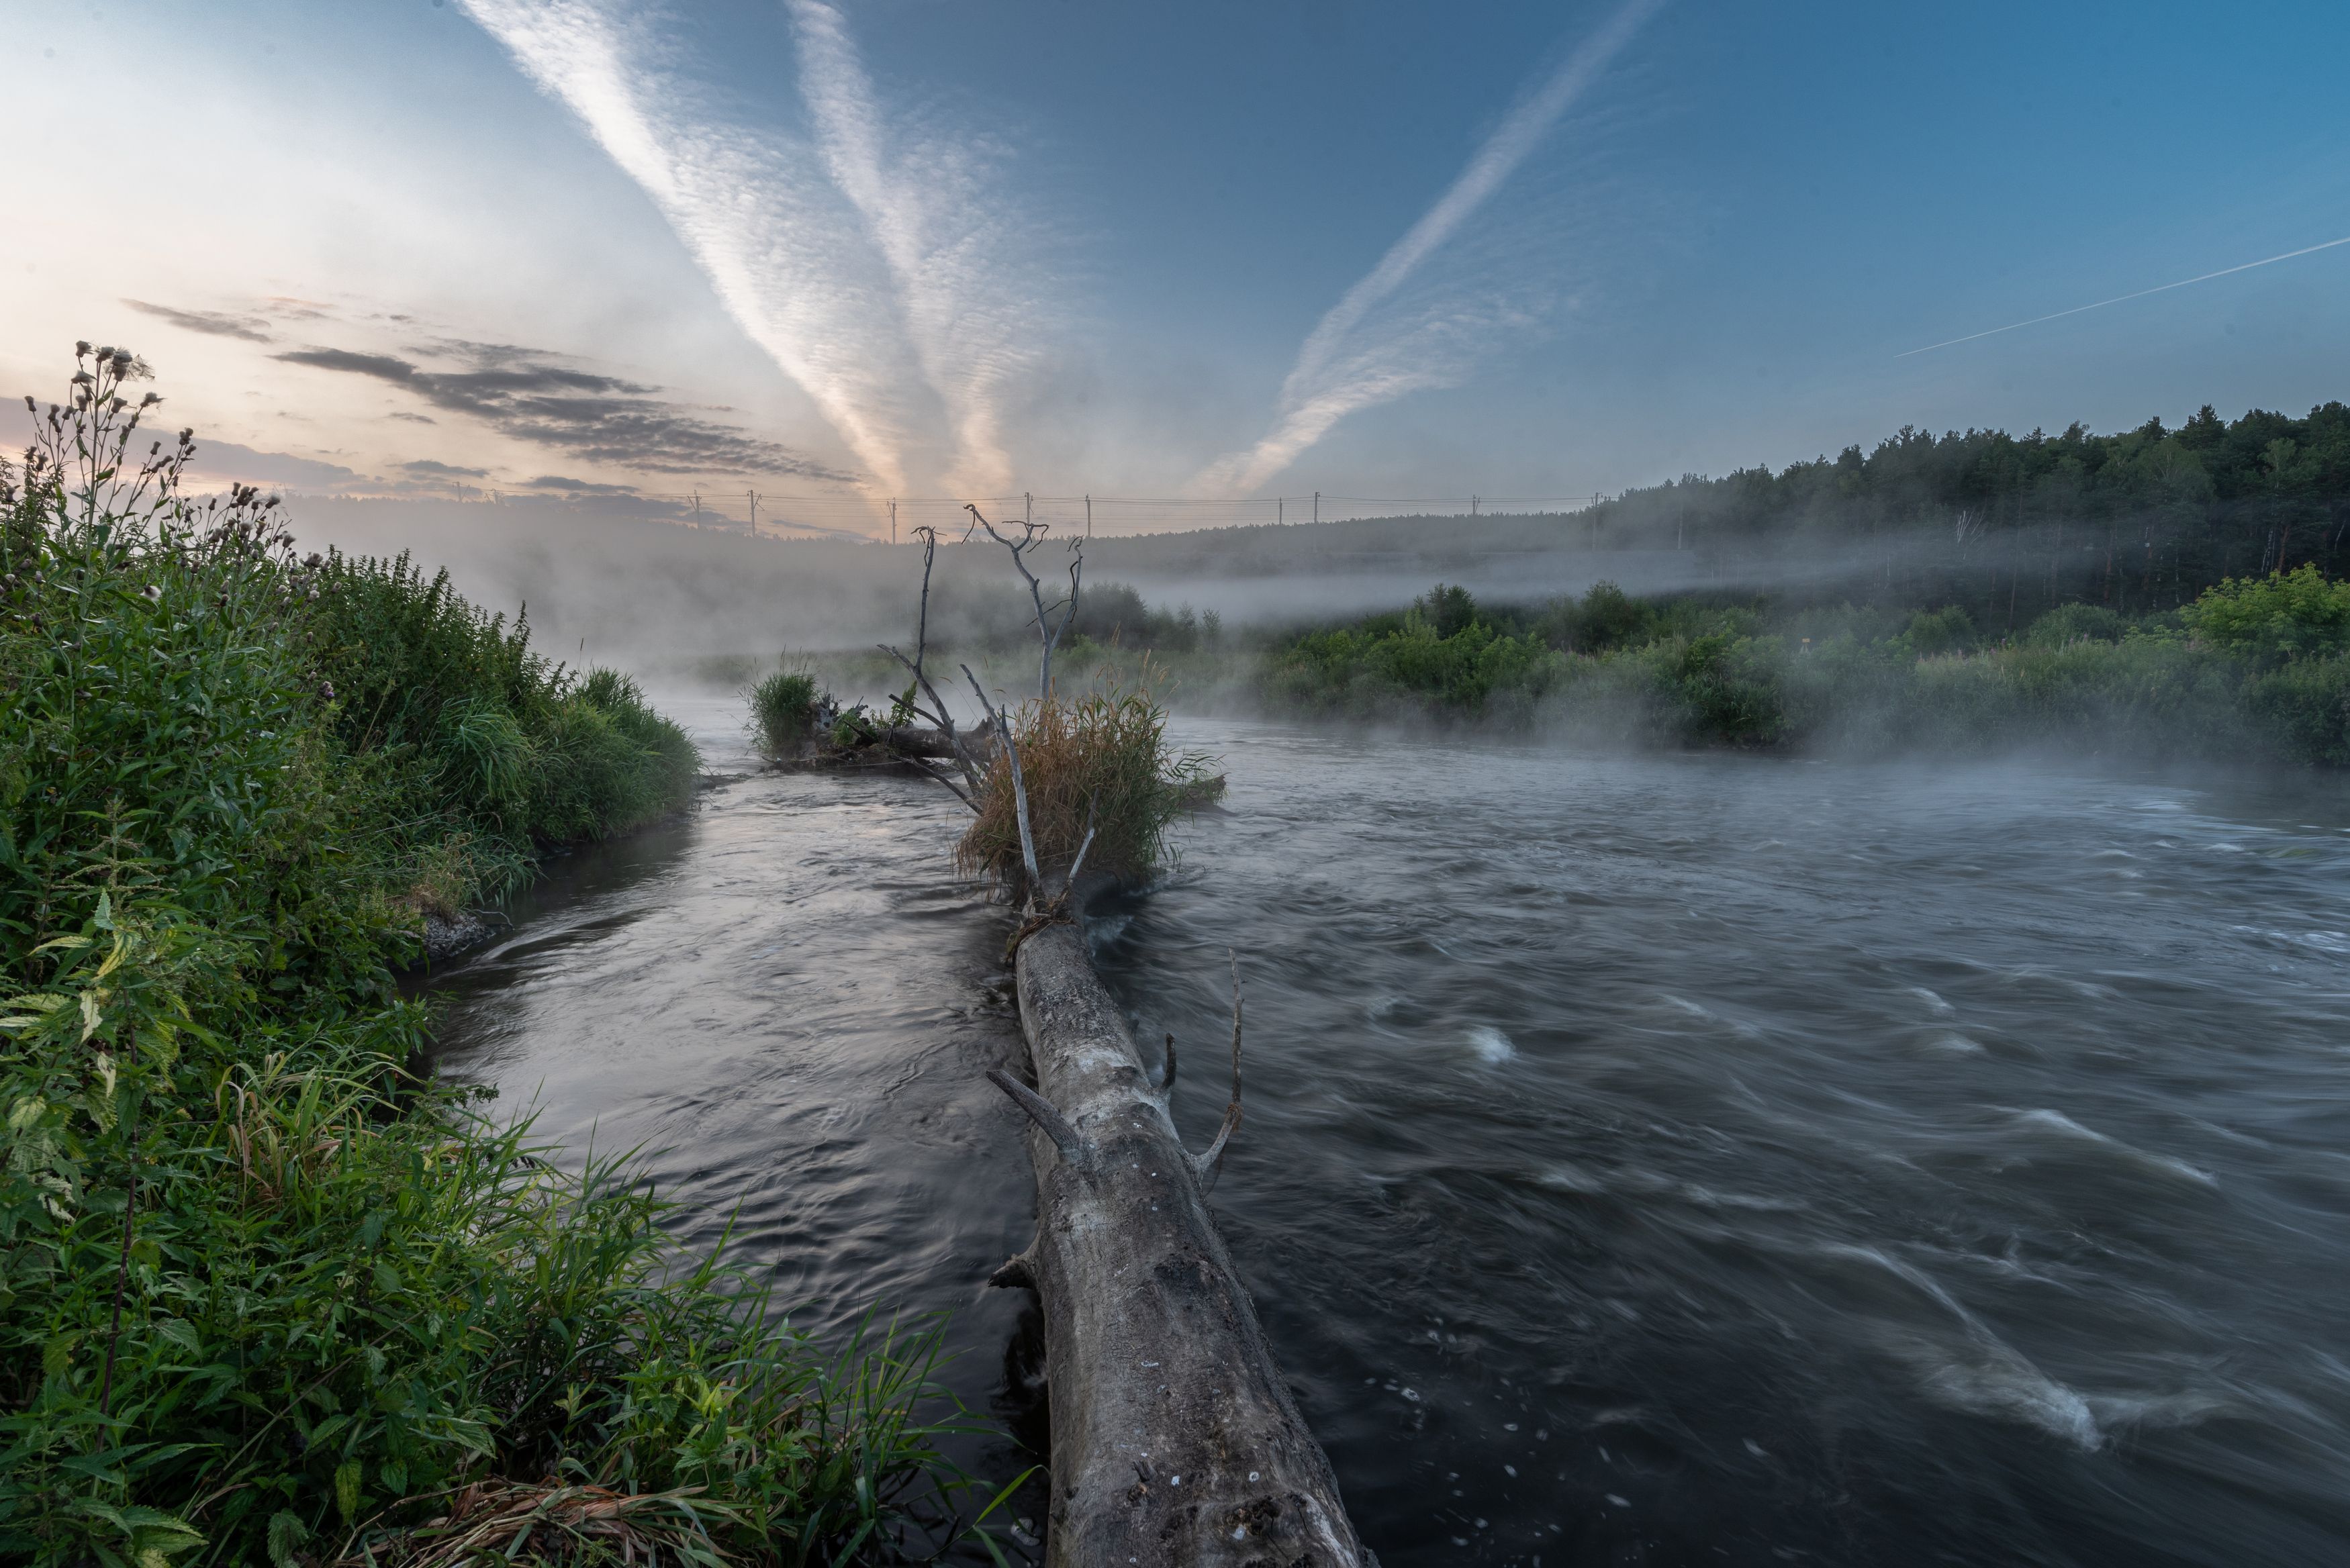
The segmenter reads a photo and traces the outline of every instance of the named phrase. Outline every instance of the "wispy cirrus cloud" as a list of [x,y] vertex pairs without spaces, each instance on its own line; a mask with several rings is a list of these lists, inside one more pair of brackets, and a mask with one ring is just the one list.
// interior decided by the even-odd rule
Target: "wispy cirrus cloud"
[[951,420],[957,462],[947,476],[950,488],[987,494],[1010,488],[1013,472],[1002,423],[1004,399],[1037,362],[1043,313],[1020,280],[1035,284],[1040,272],[1006,216],[1010,204],[990,200],[1002,151],[976,136],[924,137],[890,125],[840,10],[826,0],[787,0],[800,52],[800,81],[827,171],[861,216],[889,272],[912,351]]
[[820,0],[792,0],[790,7],[815,140],[729,119],[674,47],[683,30],[657,9],[622,11],[600,0],[463,0],[465,7],[542,89],[569,108],[618,165],[645,191],[694,256],[733,319],[811,397],[883,493],[904,491],[912,473],[993,489],[1010,483],[1000,416],[1009,388],[1030,366],[1038,312],[1011,280],[1026,273],[1006,260],[1012,236],[985,201],[995,157],[972,137],[924,137],[886,114],[839,11]]
[[1306,339],[1283,387],[1274,425],[1255,445],[1211,462],[1192,483],[1202,493],[1245,493],[1265,483],[1349,414],[1421,389],[1456,385],[1478,358],[1498,342],[1537,323],[1546,305],[1539,279],[1496,275],[1490,266],[1451,286],[1414,285],[1423,268],[1502,188],[1570,107],[1582,98],[1664,1],[1629,0],[1506,116],[1446,191],[1323,317]]

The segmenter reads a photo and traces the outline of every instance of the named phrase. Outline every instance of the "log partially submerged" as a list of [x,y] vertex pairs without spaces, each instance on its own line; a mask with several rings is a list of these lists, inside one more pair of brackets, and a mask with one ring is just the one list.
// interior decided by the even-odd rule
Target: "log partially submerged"
[[1240,996],[1235,965],[1232,1101],[1222,1128],[1204,1156],[1187,1155],[1168,1113],[1173,1050],[1163,1082],[1150,1080],[1118,1011],[1094,970],[1079,927],[1061,918],[1032,925],[1016,950],[1017,996],[1036,1082],[1033,1089],[1000,1071],[990,1076],[1026,1111],[1038,1192],[1038,1237],[991,1282],[1035,1288],[1044,1303],[1052,1446],[1048,1564],[1222,1564],[1287,1568],[1377,1568],[1347,1517],[1329,1463],[1302,1419],[1204,1201],[1239,1116]]

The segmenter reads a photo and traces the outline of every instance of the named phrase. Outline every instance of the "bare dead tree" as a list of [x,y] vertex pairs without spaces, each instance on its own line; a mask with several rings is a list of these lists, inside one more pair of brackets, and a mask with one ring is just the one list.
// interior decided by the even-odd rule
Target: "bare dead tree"
[[[1027,566],[1026,556],[1044,543],[1051,524],[1027,520],[1018,525],[1022,535],[1016,541],[1001,532],[972,504],[965,504],[975,525],[1009,551],[1014,564],[1030,589],[1040,645],[1038,698],[1050,696],[1052,659],[1062,635],[1073,618],[1080,594],[1083,560],[1083,540],[1070,540],[1068,545],[1072,559],[1069,570],[1070,587],[1067,596],[1048,607],[1043,599],[1041,580]],[[1054,609],[1060,612],[1057,619],[1051,618]]]
[[[906,712],[931,724],[944,740],[950,754],[946,763],[933,764],[933,760],[900,751],[904,761],[945,786],[976,814],[984,761],[974,754],[969,742],[957,728],[951,711],[926,674],[928,602],[938,540],[936,529],[926,525],[913,530],[924,545],[922,579],[919,604],[917,646],[911,659],[891,644],[878,645],[910,672],[913,691],[900,707]],[[950,773],[948,763],[962,775],[960,784]]]

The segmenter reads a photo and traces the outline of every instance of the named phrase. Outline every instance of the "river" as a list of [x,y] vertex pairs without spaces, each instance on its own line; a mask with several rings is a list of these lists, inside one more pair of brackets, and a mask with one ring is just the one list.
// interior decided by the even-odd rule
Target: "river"
[[[2004,765],[1858,765],[1730,755],[1609,757],[1187,720],[1178,737],[1222,757],[1229,800],[1180,832],[1176,871],[1094,923],[1099,964],[1147,1050],[1171,1030],[1182,1046],[1177,1125],[1203,1145],[1222,1111],[1227,947],[1248,983],[1247,1112],[1212,1207],[1364,1537],[1387,1563],[2350,1563],[2350,815],[2338,791]],[[919,780],[758,773],[728,703],[673,702],[726,774],[684,823],[567,858],[515,908],[513,933],[441,974],[444,1073],[493,1085],[573,1151],[637,1147],[702,1241],[727,1223],[807,1327],[836,1334],[870,1304],[951,1314],[951,1381],[972,1405],[1035,1436],[1027,1302],[978,1282],[1028,1236],[1034,1204],[1015,1115],[980,1077],[1019,1048],[1001,953],[1008,918],[949,868],[959,806]],[[1009,1438],[968,1456],[993,1474],[1024,1462]]]

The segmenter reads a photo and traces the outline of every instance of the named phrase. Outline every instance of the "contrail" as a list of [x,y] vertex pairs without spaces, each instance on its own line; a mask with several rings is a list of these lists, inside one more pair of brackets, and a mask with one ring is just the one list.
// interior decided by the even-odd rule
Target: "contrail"
[[701,95],[670,71],[650,16],[623,18],[589,0],[462,0],[471,16],[507,49],[526,76],[577,115],[607,154],[646,192],[704,272],[730,316],[785,373],[805,389],[885,494],[906,488],[906,459],[927,408],[909,404],[906,389],[926,382],[887,277],[856,213],[821,171],[812,152],[767,133],[702,121],[691,111]]
[[[1347,337],[1488,200],[1664,2],[1632,0],[1568,58],[1543,87],[1513,109],[1439,200],[1327,313],[1309,336],[1281,391],[1281,421],[1253,450],[1230,454],[1208,467],[1194,483],[1200,488],[1246,491],[1257,488],[1349,413],[1438,381],[1429,372],[1388,355],[1358,352],[1338,366]],[[1329,373],[1335,366],[1349,372],[1341,384],[1331,385]]]
[[833,181],[863,216],[895,284],[912,348],[931,385],[946,405],[960,455],[949,489],[994,494],[1011,488],[1013,465],[1003,445],[1000,405],[1009,384],[1035,366],[1042,332],[1031,302],[1006,294],[1011,280],[1027,273],[1003,254],[1013,247],[1003,202],[989,200],[984,170],[963,138],[951,147],[918,145],[893,159],[879,99],[840,11],[824,0],[786,0],[799,46],[802,90],[817,129],[819,146]]
[[2099,308],[2140,298],[2350,244],[2350,235],[2341,238],[2160,286],[1927,346],[1894,355],[1897,359],[1979,339]]

